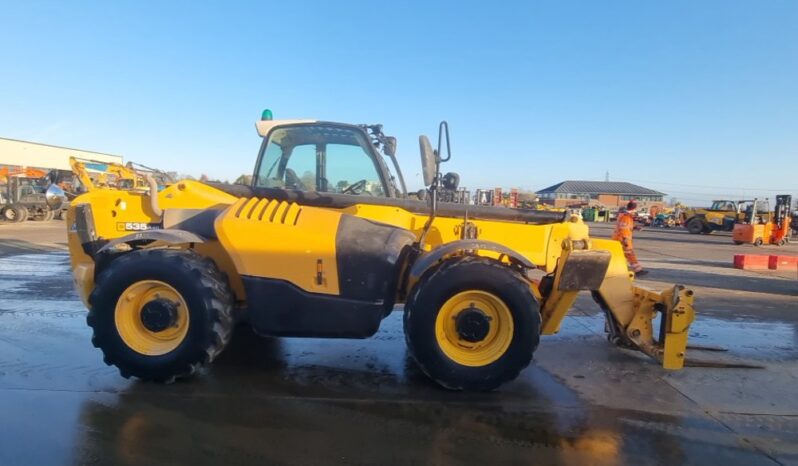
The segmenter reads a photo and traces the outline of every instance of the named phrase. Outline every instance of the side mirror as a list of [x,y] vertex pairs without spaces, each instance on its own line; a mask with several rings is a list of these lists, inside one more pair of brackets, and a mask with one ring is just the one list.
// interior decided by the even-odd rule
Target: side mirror
[[423,177],[425,186],[432,186],[437,171],[436,166],[436,154],[434,153],[429,140],[427,136],[421,135],[419,137],[419,141],[422,169]]
[[45,197],[47,205],[53,210],[59,209],[62,205],[65,198],[65,194],[63,190],[55,184],[51,184],[47,189],[45,193]]
[[384,138],[383,145],[383,149],[385,154],[392,157],[396,155],[397,143],[397,138],[390,136]]

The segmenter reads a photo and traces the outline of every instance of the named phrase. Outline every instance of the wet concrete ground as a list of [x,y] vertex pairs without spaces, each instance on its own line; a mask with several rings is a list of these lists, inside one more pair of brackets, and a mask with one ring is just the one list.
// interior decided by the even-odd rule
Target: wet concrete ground
[[[438,388],[421,375],[406,354],[399,311],[387,318],[378,334],[366,340],[262,339],[241,327],[217,362],[199,377],[167,386],[127,381],[103,363],[100,352],[92,347],[83,307],[72,290],[60,221],[32,233],[32,221],[22,227],[0,226],[0,464],[476,464],[727,464],[798,464],[798,281],[793,273],[749,272],[730,269],[731,255],[739,251],[760,252],[752,247],[735,246],[724,236],[693,236],[677,231],[641,231],[636,237],[637,249],[650,274],[643,283],[655,286],[680,281],[696,289],[699,317],[692,329],[692,343],[727,346],[728,354],[690,352],[689,357],[761,364],[763,369],[688,368],[678,372],[666,372],[641,355],[611,347],[603,337],[603,319],[588,296],[581,297],[559,335],[543,338],[534,362],[516,381],[488,394],[451,393]],[[610,231],[602,225],[592,228],[595,236],[607,236]],[[797,245],[778,251],[798,256]]]

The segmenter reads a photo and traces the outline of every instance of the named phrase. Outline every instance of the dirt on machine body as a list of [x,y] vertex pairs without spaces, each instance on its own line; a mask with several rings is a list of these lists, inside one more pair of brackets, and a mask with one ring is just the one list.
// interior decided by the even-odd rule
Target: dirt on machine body
[[[448,125],[441,123],[436,151],[424,135],[418,140],[427,195],[424,201],[408,193],[396,159],[396,139],[383,134],[381,125],[355,125],[309,120],[272,120],[267,112],[256,125],[262,141],[250,186],[178,181],[162,188],[149,176],[146,188],[98,186],[73,200],[68,214],[70,259],[77,288],[89,311],[87,320],[93,331],[92,342],[104,352],[106,362],[117,366],[123,376],[166,382],[189,375],[218,356],[230,339],[235,321],[244,320],[260,334],[301,337],[365,338],[373,335],[396,304],[404,304],[404,328],[409,351],[425,374],[449,389],[490,390],[514,378],[528,365],[542,335],[555,334],[580,291],[590,291],[607,316],[608,338],[614,343],[646,353],[670,370],[684,366],[689,326],[694,319],[692,291],[678,285],[662,290],[649,290],[635,284],[618,242],[592,238],[581,219],[563,212],[507,209],[439,202],[440,165],[451,158]],[[655,337],[654,318],[662,319]]]

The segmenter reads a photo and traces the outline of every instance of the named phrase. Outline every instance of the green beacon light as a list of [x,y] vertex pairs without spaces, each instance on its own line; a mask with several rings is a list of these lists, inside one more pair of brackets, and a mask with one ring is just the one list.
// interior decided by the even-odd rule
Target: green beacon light
[[271,110],[269,109],[265,109],[262,113],[261,120],[264,121],[268,121],[273,119],[273,115]]

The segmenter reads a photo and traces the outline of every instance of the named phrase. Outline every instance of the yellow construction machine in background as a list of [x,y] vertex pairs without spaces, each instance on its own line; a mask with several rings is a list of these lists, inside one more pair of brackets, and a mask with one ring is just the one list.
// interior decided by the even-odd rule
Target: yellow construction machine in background
[[735,224],[744,221],[746,209],[756,201],[750,200],[733,201],[731,200],[715,200],[709,208],[688,208],[682,214],[682,225],[692,234],[708,234],[714,231],[732,231]]
[[581,218],[566,213],[439,203],[440,165],[450,159],[448,124],[441,123],[437,151],[425,136],[420,137],[422,169],[429,195],[426,202],[410,198],[396,159],[396,139],[383,134],[381,125],[355,125],[307,120],[272,120],[268,110],[256,125],[263,140],[250,186],[178,181],[159,191],[151,181],[146,189],[93,188],[73,201],[68,215],[70,259],[78,292],[87,306],[93,344],[103,351],[106,362],[117,366],[123,376],[166,382],[189,375],[214,359],[229,341],[235,322],[242,318],[261,335],[364,338],[373,335],[397,304],[404,304],[404,328],[409,351],[423,372],[445,388],[488,391],[514,378],[528,365],[542,335],[555,334],[580,291],[590,291],[605,313],[610,341],[643,352],[671,370],[684,366],[689,326],[694,318],[692,291],[677,285],[656,292],[637,285],[617,241],[591,238]]
[[84,191],[89,191],[103,188],[125,190],[149,190],[148,176],[153,179],[158,191],[175,181],[167,174],[158,170],[131,163],[124,165],[117,163],[70,157],[70,165]]

